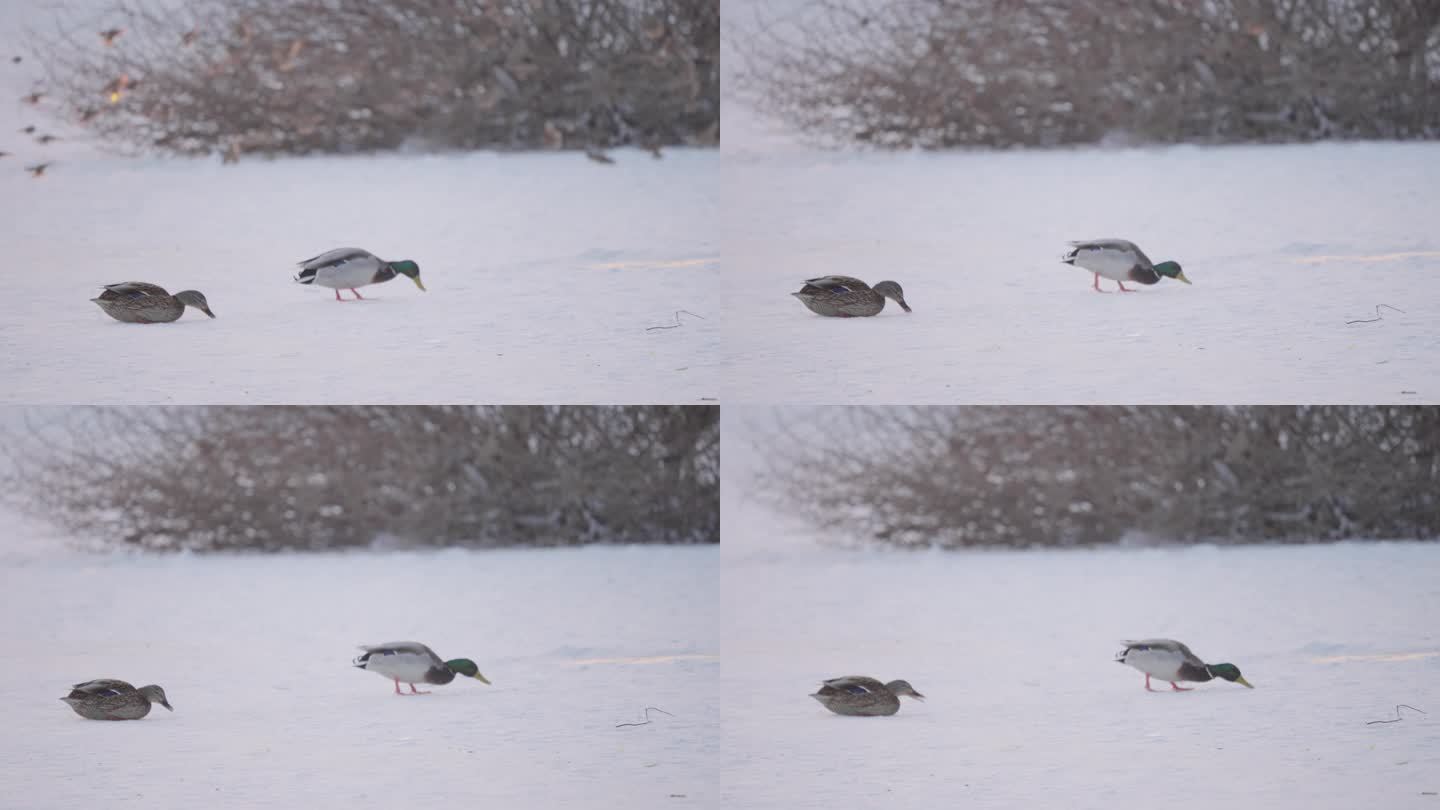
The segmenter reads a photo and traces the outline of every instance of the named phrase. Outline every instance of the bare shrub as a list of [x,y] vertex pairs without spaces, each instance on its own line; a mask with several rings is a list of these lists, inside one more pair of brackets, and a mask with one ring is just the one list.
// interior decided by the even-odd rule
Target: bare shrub
[[6,504],[75,533],[142,549],[245,550],[330,549],[368,545],[384,535],[408,545],[567,545],[607,542],[648,543],[718,543],[718,408],[673,406],[575,407],[318,406],[314,407],[197,407],[154,409],[78,409],[55,427],[27,436],[3,436],[12,457],[11,472],[0,478]]
[[624,145],[713,144],[718,138],[719,0],[192,0],[179,4],[157,0],[118,0],[99,18],[124,30],[108,47],[89,28],[68,28],[40,39],[35,49],[57,97],[88,127],[107,141],[143,151],[190,154],[347,152],[396,148],[410,138],[450,148],[585,148]]
[[1432,0],[1206,0],[1139,0],[1125,3],[1079,0],[815,0],[787,19],[740,25],[728,37],[746,58],[739,82],[743,97],[816,138],[891,148],[1082,144],[1115,136],[1153,142],[1306,141],[1329,138],[1440,138],[1440,4]]
[[775,505],[838,535],[902,547],[1039,546],[1111,543],[1135,532],[1172,541],[1293,542],[1355,538],[1426,538],[1440,536],[1440,407],[931,407],[927,408],[846,408],[764,434],[766,463],[758,484]]

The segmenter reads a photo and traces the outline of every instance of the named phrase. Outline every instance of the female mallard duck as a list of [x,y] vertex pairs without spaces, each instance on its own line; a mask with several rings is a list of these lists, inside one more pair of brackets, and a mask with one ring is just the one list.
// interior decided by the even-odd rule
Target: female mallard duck
[[491,684],[479,671],[475,663],[468,659],[443,660],[426,645],[415,642],[392,642],[379,645],[359,647],[366,652],[354,660],[354,666],[376,673],[395,681],[395,694],[405,694],[399,689],[402,681],[409,683],[411,694],[429,694],[415,689],[415,682],[442,685],[450,683],[457,674],[474,678],[486,684]]
[[1146,674],[1145,688],[1150,691],[1157,691],[1150,687],[1151,676],[1170,682],[1174,691],[1189,691],[1189,688],[1179,687],[1176,681],[1205,682],[1218,677],[1250,688],[1254,688],[1242,675],[1237,667],[1230,663],[1206,664],[1200,659],[1183,643],[1169,639],[1150,639],[1137,641],[1124,641],[1125,649],[1117,656],[1116,661],[1133,667]]
[[912,311],[905,301],[901,286],[893,281],[883,281],[876,284],[873,288],[856,278],[843,276],[828,276],[807,280],[801,290],[792,294],[813,312],[819,315],[833,317],[864,317],[877,315],[884,308],[886,298],[892,299],[906,312]]
[[886,716],[895,714],[900,708],[899,696],[904,695],[923,702],[924,696],[917,692],[907,681],[898,680],[885,684],[874,678],[859,676],[848,676],[824,681],[820,690],[810,695],[832,712],[849,716]]
[[303,284],[312,284],[334,289],[337,301],[341,301],[340,289],[349,289],[359,300],[364,298],[357,292],[356,287],[386,282],[401,274],[410,278],[420,290],[426,291],[419,277],[419,268],[416,262],[409,260],[388,262],[364,250],[356,248],[338,248],[300,262],[301,271],[294,280]]
[[158,323],[171,322],[180,318],[187,306],[197,308],[212,319],[216,317],[209,307],[204,295],[198,291],[186,290],[178,292],[172,296],[162,287],[152,284],[140,282],[124,282],[124,283],[105,285],[101,295],[91,300],[115,320],[132,323]]
[[167,709],[173,711],[162,688],[157,685],[147,685],[137,689],[126,681],[113,679],[98,679],[74,685],[72,692],[66,697],[59,699],[65,702],[80,716],[94,720],[128,720],[144,718],[150,711],[152,703],[158,703]]
[[1122,293],[1133,291],[1124,287],[1123,281],[1129,280],[1140,284],[1151,285],[1158,283],[1162,277],[1175,279],[1190,285],[1179,264],[1173,261],[1167,261],[1155,264],[1131,241],[1116,239],[1103,239],[1088,241],[1070,241],[1072,249],[1062,257],[1062,262],[1083,268],[1094,273],[1094,290],[1101,292],[1098,279],[1102,276],[1116,281]]

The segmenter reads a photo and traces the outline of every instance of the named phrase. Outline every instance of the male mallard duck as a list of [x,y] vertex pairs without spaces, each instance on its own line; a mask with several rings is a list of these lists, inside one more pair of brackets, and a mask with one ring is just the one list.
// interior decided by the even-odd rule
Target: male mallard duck
[[301,271],[294,280],[303,284],[312,284],[334,289],[337,301],[341,301],[340,289],[349,289],[359,300],[364,298],[357,292],[356,287],[389,281],[399,275],[403,275],[411,279],[420,290],[426,291],[420,280],[418,263],[408,260],[388,262],[364,250],[356,248],[338,248],[300,262]]
[[904,695],[923,701],[925,697],[917,692],[907,681],[898,680],[885,684],[874,678],[859,676],[849,676],[823,681],[822,687],[811,696],[834,713],[850,716],[886,716],[895,714],[901,705],[897,696]]
[[1131,241],[1116,239],[1105,239],[1088,241],[1070,241],[1072,249],[1062,257],[1062,262],[1080,267],[1095,273],[1094,290],[1101,292],[1098,279],[1102,276],[1116,281],[1122,292],[1132,292],[1122,285],[1127,280],[1146,285],[1157,284],[1162,277],[1175,279],[1188,284],[1192,283],[1185,276],[1180,265],[1172,260],[1155,264]]
[[1250,688],[1254,688],[1242,675],[1237,667],[1230,663],[1206,664],[1200,659],[1183,643],[1169,639],[1149,639],[1137,641],[1124,641],[1125,649],[1115,658],[1116,662],[1129,665],[1146,674],[1145,689],[1155,691],[1150,685],[1151,676],[1158,677],[1171,683],[1172,689],[1176,691],[1190,691],[1177,685],[1176,681],[1204,682],[1218,677]]
[[167,709],[173,711],[162,688],[157,685],[147,685],[137,689],[126,681],[113,679],[98,679],[74,685],[72,692],[66,697],[59,699],[65,702],[80,716],[94,720],[128,720],[144,718],[150,711],[152,703],[158,703]]
[[805,306],[818,315],[834,317],[863,317],[877,315],[884,307],[886,298],[894,299],[906,313],[912,310],[905,301],[901,286],[893,281],[883,281],[876,284],[873,288],[858,279],[844,276],[828,276],[807,280],[801,290],[793,293]]
[[171,295],[162,287],[152,284],[140,282],[124,282],[124,283],[105,285],[101,295],[91,300],[109,315],[119,321],[134,323],[154,323],[171,322],[180,318],[187,306],[197,308],[212,319],[216,317],[209,307],[204,295],[198,291],[187,290]]
[[426,645],[415,642],[392,642],[379,645],[359,647],[366,652],[353,661],[355,667],[374,672],[395,681],[395,694],[404,694],[399,688],[402,681],[409,683],[412,694],[429,694],[415,689],[415,682],[442,685],[450,683],[457,674],[474,678],[486,684],[491,684],[479,671],[475,663],[469,659],[443,660]]

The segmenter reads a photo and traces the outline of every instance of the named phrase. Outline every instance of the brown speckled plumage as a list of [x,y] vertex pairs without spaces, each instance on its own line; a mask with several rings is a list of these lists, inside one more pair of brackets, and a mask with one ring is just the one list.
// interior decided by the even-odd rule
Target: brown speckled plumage
[[923,701],[925,697],[919,693],[906,681],[900,680],[884,683],[874,678],[859,676],[848,676],[824,681],[821,688],[811,696],[834,713],[851,716],[888,716],[898,712],[900,705],[899,696],[904,695]]
[[792,294],[815,314],[831,317],[863,317],[874,316],[883,310],[887,298],[894,300],[908,313],[911,309],[905,301],[902,289],[895,281],[882,281],[872,287],[857,278],[843,276],[828,276],[807,280],[801,290]]
[[209,307],[204,295],[195,290],[187,290],[171,295],[163,288],[157,285],[141,282],[126,282],[106,285],[101,295],[91,300],[109,315],[119,321],[131,323],[165,323],[179,319],[187,306],[198,308],[212,319],[216,317]]
[[152,703],[157,703],[173,711],[162,688],[157,685],[147,685],[137,689],[127,682],[115,679],[98,679],[74,685],[69,696],[59,699],[65,702],[81,717],[94,720],[128,720],[144,718],[150,712]]

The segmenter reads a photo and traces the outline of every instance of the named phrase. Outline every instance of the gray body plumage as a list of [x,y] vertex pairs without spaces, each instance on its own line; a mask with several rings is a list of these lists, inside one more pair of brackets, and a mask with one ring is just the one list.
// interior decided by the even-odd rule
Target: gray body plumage
[[1115,660],[1133,667],[1149,675],[1169,681],[1207,681],[1213,678],[1205,663],[1184,644],[1172,639],[1125,640],[1125,648]]
[[811,696],[834,713],[849,716],[888,716],[897,713],[900,707],[899,696],[903,694],[923,701],[923,696],[918,693],[906,681],[900,680],[884,683],[874,678],[862,676],[847,676],[824,681],[821,688]]
[[98,679],[74,685],[70,694],[62,699],[81,717],[94,720],[130,720],[143,718],[150,713],[152,703],[157,703],[173,711],[162,688],[156,685],[147,685],[137,689],[127,682],[115,679]]
[[1230,663],[1205,663],[1185,645],[1172,639],[1148,639],[1136,641],[1124,641],[1125,649],[1117,656],[1116,661],[1133,667],[1147,674],[1146,688],[1150,690],[1150,677],[1158,677],[1171,682],[1173,688],[1179,691],[1188,691],[1176,685],[1176,681],[1204,682],[1219,678],[1251,689],[1255,687],[1245,678],[1238,667]]
[[363,249],[355,248],[340,248],[328,251],[300,262],[301,271],[296,277],[296,282],[337,289],[348,289],[388,281],[394,278],[396,274],[385,261]]
[[390,281],[398,275],[408,275],[421,290],[425,289],[419,278],[418,265],[408,261],[388,262],[365,250],[351,247],[334,249],[305,260],[299,263],[300,271],[294,279],[297,283],[314,285],[338,290],[355,288]]
[[807,280],[800,291],[792,293],[809,309],[816,314],[829,317],[863,317],[874,316],[883,310],[887,298],[894,300],[907,312],[912,311],[904,299],[903,291],[899,284],[893,281],[881,281],[873,287],[858,279],[844,276],[827,276]]
[[1122,291],[1128,291],[1123,282],[1127,281],[1147,285],[1157,284],[1163,277],[1187,284],[1192,284],[1177,261],[1154,263],[1132,242],[1119,239],[1103,239],[1086,241],[1070,242],[1072,249],[1062,256],[1062,262],[1088,270],[1095,275],[1094,288],[1100,292],[1099,279],[1103,277],[1116,281]]
[[1066,263],[1083,268],[1106,278],[1120,282],[1129,281],[1147,285],[1157,284],[1162,276],[1156,272],[1153,263],[1139,247],[1132,242],[1120,239],[1093,240],[1068,242],[1073,247],[1061,260]]
[[355,666],[381,675],[385,677],[408,683],[424,683],[443,685],[453,681],[455,674],[441,658],[429,647],[417,642],[391,642],[378,645],[364,645],[360,647],[365,653],[353,660]]
[[98,298],[90,299],[115,320],[131,323],[166,323],[179,319],[187,306],[197,308],[211,318],[216,318],[203,294],[193,290],[187,290],[171,295],[162,287],[144,282],[125,282],[103,286],[104,290]]

